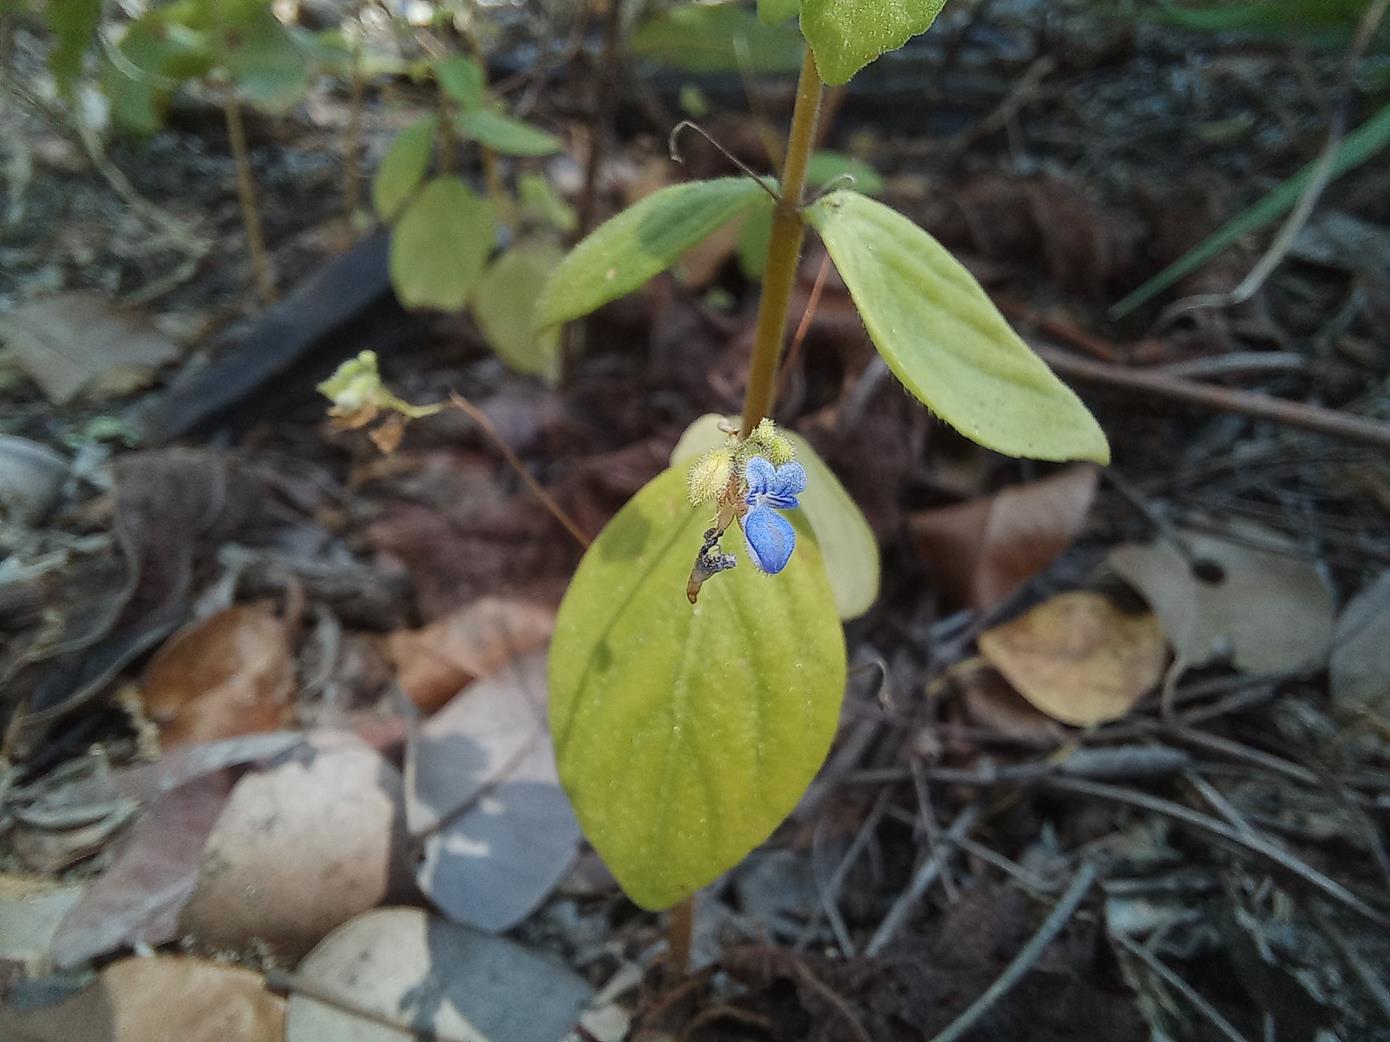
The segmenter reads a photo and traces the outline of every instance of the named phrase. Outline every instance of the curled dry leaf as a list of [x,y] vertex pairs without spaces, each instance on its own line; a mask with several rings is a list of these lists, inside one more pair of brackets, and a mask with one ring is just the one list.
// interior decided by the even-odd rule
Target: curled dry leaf
[[297,748],[270,769],[241,778],[207,842],[196,886],[180,922],[204,943],[237,949],[257,937],[286,955],[301,955],[333,928],[396,894],[406,879],[400,774],[371,748],[349,736],[322,735]]
[[1082,530],[1095,492],[1098,472],[1094,465],[1074,465],[1036,482],[1007,488],[994,495],[911,515],[909,527],[918,548],[948,593],[958,602],[979,610],[992,606],[1049,565]]
[[399,630],[388,637],[389,652],[397,668],[399,683],[417,707],[427,714],[438,709],[470,682],[494,671],[519,654],[543,645],[549,638],[554,626],[554,609],[540,604],[495,597],[483,597],[417,630]]
[[1110,567],[1143,596],[1160,619],[1177,656],[1187,668],[1219,660],[1230,660],[1238,670],[1255,673],[1292,671],[1324,662],[1332,639],[1334,620],[1332,596],[1316,567],[1279,534],[1249,523],[1232,523],[1227,537],[1197,532],[1181,532],[1188,555],[1167,542],[1118,546],[1108,556]]
[[274,1042],[283,1042],[285,1026],[285,1000],[265,990],[261,976],[251,971],[192,958],[163,957],[129,958],[109,965],[86,989],[56,1005],[22,1010],[0,1007],[0,1037],[31,1042]]
[[1390,571],[1387,571],[1357,594],[1346,606],[1337,622],[1330,663],[1330,685],[1334,707],[1338,714],[1346,717],[1365,712],[1384,714],[1390,710]]
[[143,696],[148,713],[159,726],[165,745],[173,746],[275,730],[282,724],[294,682],[294,665],[287,627],[277,616],[260,606],[234,606],[182,629],[162,646],[146,669],[143,682]]
[[1069,734],[1056,720],[1041,711],[1019,694],[997,670],[981,659],[971,659],[951,671],[951,680],[959,696],[961,710],[970,723],[1019,741],[1042,746],[1062,744]]
[[1123,717],[1161,679],[1167,656],[1163,631],[1153,613],[1128,614],[1102,595],[1088,591],[1075,591],[1052,598],[1019,617],[983,633],[979,639],[980,651],[1025,699],[1054,719],[1080,727],[1091,726]]
[[576,1022],[591,993],[587,984],[575,974],[509,941],[431,917],[417,908],[388,908],[368,912],[330,934],[302,962],[296,975],[318,992],[341,998],[347,1005],[404,1026],[399,1030],[298,993],[290,997],[285,1042],[397,1042],[409,1036],[465,1039],[475,1042],[560,1042]]
[[559,785],[546,712],[546,656],[538,650],[466,689],[412,736],[407,759],[407,815],[412,835],[425,837],[424,857],[416,872],[421,890],[453,920],[490,931],[506,930],[527,916],[561,880],[577,850],[581,833],[568,799]]

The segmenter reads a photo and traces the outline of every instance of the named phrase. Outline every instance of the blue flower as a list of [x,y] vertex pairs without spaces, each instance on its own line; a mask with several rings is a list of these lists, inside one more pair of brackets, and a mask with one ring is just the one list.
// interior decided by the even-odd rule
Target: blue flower
[[794,461],[775,467],[760,455],[748,460],[744,474],[748,489],[745,502],[749,508],[742,522],[750,558],[762,572],[776,574],[785,568],[795,547],[796,537],[794,527],[775,510],[796,508],[799,504],[798,497],[806,488],[807,476],[802,465]]

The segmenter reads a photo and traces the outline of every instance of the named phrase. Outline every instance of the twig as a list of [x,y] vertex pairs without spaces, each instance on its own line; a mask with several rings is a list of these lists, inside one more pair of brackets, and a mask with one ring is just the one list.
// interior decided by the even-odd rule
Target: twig
[[604,37],[593,117],[590,123],[590,147],[587,159],[584,184],[579,206],[576,238],[581,239],[593,226],[597,205],[597,189],[610,121],[621,28],[621,3],[617,0],[608,0],[604,28]]
[[450,397],[453,405],[463,411],[480,426],[535,496],[581,546],[587,549],[592,541],[534,477],[496,429],[486,414],[458,393],[451,390]]
[[1183,979],[1146,948],[1124,935],[1116,933],[1111,935],[1114,941],[1140,961],[1156,975],[1181,995],[1214,1026],[1233,1042],[1249,1042],[1246,1038],[1212,1005]]
[[223,109],[236,171],[237,189],[253,277],[262,303],[269,304],[275,300],[275,290],[271,279],[259,210],[257,205],[255,185],[240,108],[229,88],[223,96]]
[[1390,1022],[1390,992],[1385,983],[1382,972],[1368,965],[1349,939],[1334,923],[1315,909],[1313,913],[1314,920],[1322,931],[1331,941],[1366,992],[1380,1010],[1383,1016]]
[[[843,954],[848,957],[857,956],[857,950],[839,912],[837,902],[841,886],[881,820],[893,794],[891,788],[884,787],[828,881],[822,883],[818,873],[813,872],[823,910],[829,919]],[[797,940],[796,949],[800,950],[809,940],[816,923],[814,919],[808,923]]]
[[798,976],[814,991],[828,1002],[832,1007],[848,1024],[854,1035],[862,1042],[872,1042],[871,1038],[858,1018],[843,997],[817,978],[812,972],[800,959],[792,956],[792,965]]
[[279,970],[270,970],[265,977],[265,985],[268,990],[280,994],[293,994],[327,1005],[354,1016],[424,1042],[468,1042],[459,1036],[443,1035],[427,1027],[404,1023],[342,997],[298,975]]
[[1039,960],[1047,948],[1064,929],[1095,882],[1098,873],[1093,863],[1085,861],[1052,911],[1037,932],[984,993],[942,1031],[932,1038],[931,1042],[954,1042],[969,1032],[992,1006],[1012,989]]
[[823,257],[803,314],[784,359],[773,400],[774,404],[785,394],[785,389],[806,337],[814,320],[829,270],[830,258],[827,252]]
[[1050,776],[1041,779],[1040,783],[1051,790],[1081,796],[1107,800],[1159,814],[1238,848],[1254,853],[1273,866],[1304,882],[1325,896],[1383,927],[1390,927],[1390,916],[1373,907],[1343,886],[1276,845],[1262,838],[1248,836],[1219,820],[1169,800],[1117,786],[1080,779]]
[[1158,372],[1141,370],[1081,358],[1048,345],[1037,344],[1034,349],[1053,368],[1063,375],[1120,389],[1201,405],[1220,411],[1250,416],[1359,443],[1390,449],[1390,424],[1334,410],[1281,399],[1254,392],[1230,389],[1175,377]]
[[943,861],[950,853],[956,838],[968,834],[982,814],[983,804],[978,801],[969,805],[960,813],[942,838],[942,843],[934,848],[915,874],[905,892],[899,896],[874,933],[863,951],[866,956],[874,956],[880,953],[893,938],[917,903],[941,873]]

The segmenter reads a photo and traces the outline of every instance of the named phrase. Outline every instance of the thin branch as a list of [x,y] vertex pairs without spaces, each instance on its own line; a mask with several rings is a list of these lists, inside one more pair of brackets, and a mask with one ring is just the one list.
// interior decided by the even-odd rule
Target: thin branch
[[1112,934],[1112,939],[1126,951],[1138,959],[1156,975],[1176,991],[1214,1026],[1232,1042],[1249,1042],[1246,1038],[1214,1007],[1182,978],[1149,950],[1123,934]]
[[1037,932],[984,993],[950,1024],[933,1038],[930,1042],[954,1042],[970,1031],[992,1006],[1012,989],[1033,967],[1071,919],[1096,880],[1098,870],[1087,860],[1076,874],[1068,888]]
[[777,388],[774,394],[774,403],[782,397],[794,366],[816,314],[830,265],[830,258],[828,252],[823,258],[804,311],[782,364]]
[[452,403],[477,423],[519,475],[533,494],[581,546],[587,549],[592,541],[549,493],[532,475],[525,465],[502,437],[485,413],[459,394],[451,390],[450,395]]

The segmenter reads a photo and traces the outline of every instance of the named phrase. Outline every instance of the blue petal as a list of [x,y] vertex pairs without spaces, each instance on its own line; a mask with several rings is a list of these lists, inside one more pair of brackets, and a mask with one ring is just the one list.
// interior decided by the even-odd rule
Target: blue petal
[[776,480],[776,470],[770,462],[759,456],[751,457],[745,466],[744,476],[748,486],[748,499],[750,503],[754,502],[754,497],[766,494]]
[[776,574],[785,568],[794,550],[796,539],[795,531],[790,522],[770,508],[759,506],[749,511],[743,520],[743,529],[752,562],[762,571],[771,574]]
[[772,481],[768,484],[765,502],[781,509],[787,509],[799,506],[797,496],[805,490],[807,483],[807,475],[803,466],[795,461],[791,461],[777,468]]

